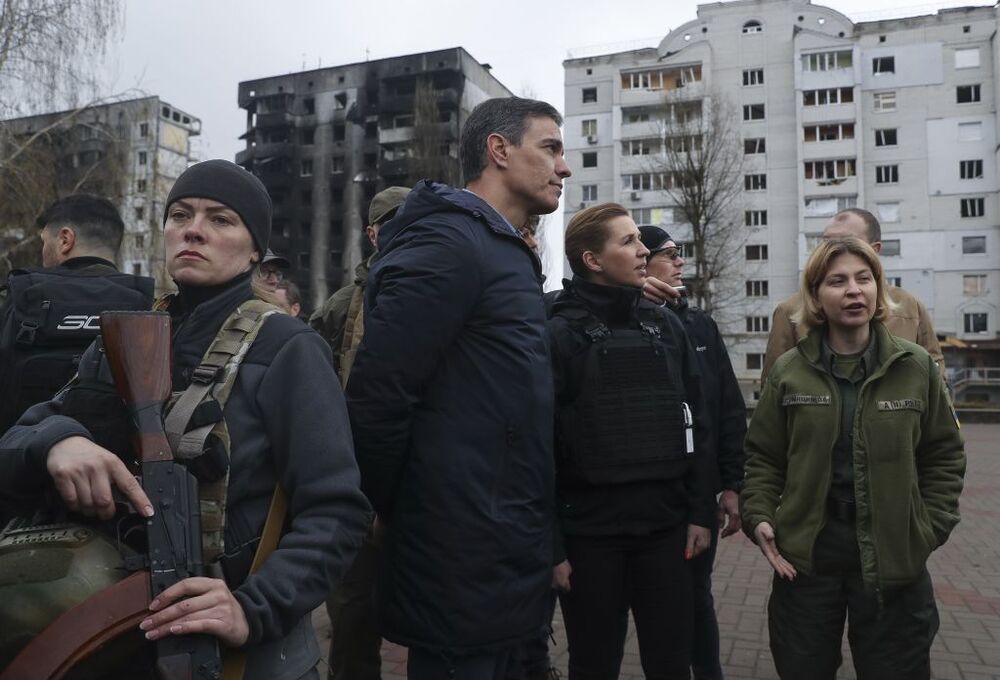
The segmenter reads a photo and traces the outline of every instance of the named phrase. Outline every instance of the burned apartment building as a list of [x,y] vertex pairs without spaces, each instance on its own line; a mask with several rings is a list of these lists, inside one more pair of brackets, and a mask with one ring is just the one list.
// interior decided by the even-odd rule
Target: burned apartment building
[[155,96],[149,96],[0,121],[0,210],[0,275],[5,275],[10,268],[40,264],[40,241],[34,219],[53,201],[70,193],[83,192],[104,196],[117,205],[126,229],[116,265],[129,273],[152,276],[160,293],[174,288],[165,270],[162,239],[164,202],[173,183],[194,158],[193,144],[202,129],[200,120]]
[[244,81],[239,84],[239,106],[247,111],[246,149],[237,154],[236,162],[261,177],[274,202],[272,248],[288,257],[305,299],[317,306],[327,295],[353,279],[355,266],[371,252],[363,233],[369,201],[379,191],[391,185],[410,186],[424,178],[459,184],[458,135],[473,107],[491,97],[511,96],[511,92],[490,73],[490,65],[477,62],[464,48],[457,48],[383,59]]

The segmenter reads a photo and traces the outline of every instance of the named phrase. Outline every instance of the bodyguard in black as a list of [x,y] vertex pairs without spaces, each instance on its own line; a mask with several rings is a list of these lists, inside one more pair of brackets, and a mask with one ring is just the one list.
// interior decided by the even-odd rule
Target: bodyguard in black
[[[701,375],[701,386],[704,399],[708,438],[706,453],[712,460],[710,467],[712,492],[719,495],[718,508],[718,521],[712,523],[712,544],[707,551],[693,560],[695,606],[692,668],[694,680],[723,680],[719,651],[719,633],[711,587],[711,576],[719,534],[724,538],[737,532],[741,525],[739,510],[739,492],[742,482],[745,455],[743,445],[747,427],[745,403],[722,337],[714,320],[699,308],[690,306],[685,290],[680,296],[667,302],[667,306],[679,316],[694,347]],[[683,266],[685,262],[677,245],[666,231],[657,226],[640,226],[642,241],[650,252],[647,263],[647,274],[672,287],[683,288]]]
[[0,387],[0,434],[13,425],[24,411],[33,404],[49,399],[73,377],[82,353],[99,333],[98,316],[104,310],[148,310],[153,298],[154,283],[151,278],[118,272],[115,262],[125,228],[116,208],[107,199],[85,194],[74,194],[58,200],[48,207],[37,220],[41,235],[43,268],[16,269],[8,276],[5,299],[0,289]]
[[641,298],[647,252],[627,211],[617,204],[602,204],[577,212],[566,231],[566,252],[575,275],[553,306],[549,329],[557,403],[557,494],[561,548],[555,573],[569,644],[569,680],[610,680],[618,677],[622,655],[621,613],[631,608],[636,624],[642,665],[647,678],[689,678],[692,620],[691,560],[708,547],[715,509],[708,473],[696,358],[678,318]]

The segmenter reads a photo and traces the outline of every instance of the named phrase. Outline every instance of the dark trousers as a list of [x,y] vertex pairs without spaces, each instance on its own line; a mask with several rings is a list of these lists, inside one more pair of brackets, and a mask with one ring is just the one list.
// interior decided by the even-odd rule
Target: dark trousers
[[618,678],[623,653],[622,612],[630,609],[635,621],[642,667],[647,680],[688,679],[692,638],[693,600],[690,564],[684,558],[686,539],[686,524],[651,536],[626,536],[604,537],[570,536],[566,538],[566,553],[572,567],[571,591],[559,594],[569,646],[569,680],[614,680]]
[[833,680],[842,661],[841,648],[845,618],[848,622],[848,638],[858,680],[884,680],[888,678],[927,680],[930,676],[929,656],[931,644],[938,628],[939,620],[929,575],[925,569],[917,581],[904,587],[882,590],[880,607],[878,594],[865,590],[861,577],[860,560],[854,522],[829,519],[814,547],[814,575],[800,574],[791,582],[775,576],[769,604],[769,625],[771,649],[779,676],[786,680]]
[[526,641],[521,648],[516,661],[509,666],[507,680],[518,680],[544,676],[552,666],[549,654],[548,646],[551,633],[551,622],[554,615],[556,600],[556,591],[552,590],[549,606],[548,625],[539,635]]
[[378,569],[379,549],[370,535],[363,543],[353,563],[326,602],[332,629],[329,657],[329,680],[379,680],[381,667],[380,651],[382,639],[377,627],[374,597],[374,588]]
[[408,653],[407,676],[409,680],[505,680],[508,670],[508,666],[516,660],[516,649],[507,649],[481,655],[455,657],[419,648],[410,647]]
[[712,573],[719,537],[719,531],[717,523],[712,523],[711,545],[706,551],[691,561],[692,574],[694,589],[694,636],[691,666],[694,680],[723,680],[720,656],[719,630],[712,590]]

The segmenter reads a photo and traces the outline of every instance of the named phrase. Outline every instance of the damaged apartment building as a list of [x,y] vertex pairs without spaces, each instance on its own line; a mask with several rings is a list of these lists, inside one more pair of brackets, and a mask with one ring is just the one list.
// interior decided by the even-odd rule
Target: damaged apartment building
[[363,234],[369,201],[378,191],[393,185],[411,186],[424,177],[459,185],[458,135],[473,107],[489,98],[513,94],[491,74],[489,65],[479,63],[461,47],[243,81],[239,86],[239,106],[247,111],[246,148],[237,154],[236,162],[261,177],[274,202],[272,249],[287,256],[306,300],[317,306],[329,293],[352,280],[355,267],[371,251]]

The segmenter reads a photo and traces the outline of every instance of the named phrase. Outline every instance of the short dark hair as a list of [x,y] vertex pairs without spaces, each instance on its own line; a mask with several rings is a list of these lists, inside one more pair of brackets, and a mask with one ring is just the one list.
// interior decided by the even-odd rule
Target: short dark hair
[[297,284],[292,281],[285,279],[278,283],[277,288],[287,290],[286,296],[289,305],[297,304],[302,304],[301,292]]
[[831,220],[831,222],[844,222],[849,214],[861,218],[865,224],[867,235],[867,243],[872,244],[881,241],[881,228],[878,220],[873,213],[864,209],[855,207],[850,207],[836,213]]
[[72,194],[54,202],[37,218],[36,223],[39,228],[50,227],[56,229],[68,227],[73,229],[78,240],[92,248],[108,249],[116,254],[120,247],[125,226],[117,209],[108,199],[88,194]]
[[487,165],[486,148],[486,140],[492,134],[499,134],[515,146],[519,146],[528,124],[528,119],[534,117],[544,117],[552,119],[560,127],[564,119],[555,108],[546,102],[518,97],[488,99],[476,106],[466,121],[461,132],[460,143],[460,157],[465,184],[471,182],[479,178]]

